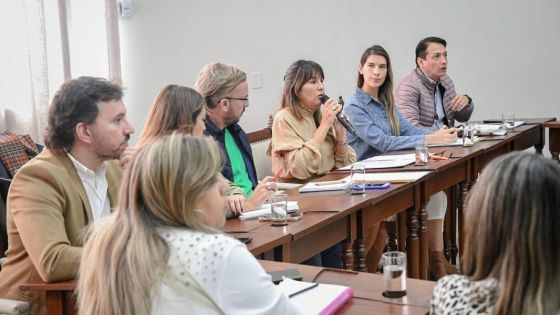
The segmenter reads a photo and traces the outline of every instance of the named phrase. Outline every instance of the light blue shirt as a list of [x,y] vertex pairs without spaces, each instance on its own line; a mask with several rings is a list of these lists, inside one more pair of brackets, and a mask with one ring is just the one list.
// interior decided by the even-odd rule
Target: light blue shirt
[[393,136],[391,130],[389,119],[385,106],[376,101],[369,95],[357,87],[354,93],[345,103],[344,111],[356,130],[356,135],[348,134],[348,143],[356,152],[358,160],[363,160],[390,151],[408,149],[414,148],[418,142],[424,142],[424,136],[431,133],[431,131],[415,127],[407,120],[402,115],[396,106],[395,108],[400,124],[400,136]]
[[437,129],[442,128],[444,124],[445,114],[443,105],[443,101],[441,92],[439,88],[440,84],[436,84],[434,99],[436,110],[437,117],[434,121],[433,126],[437,128]]

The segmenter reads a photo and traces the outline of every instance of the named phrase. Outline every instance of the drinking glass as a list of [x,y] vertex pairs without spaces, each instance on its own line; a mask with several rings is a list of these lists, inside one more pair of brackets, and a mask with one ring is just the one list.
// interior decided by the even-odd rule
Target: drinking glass
[[514,126],[515,121],[515,117],[514,113],[510,112],[506,112],[502,114],[502,122],[509,128],[513,128]]
[[422,165],[426,165],[428,164],[429,156],[429,152],[427,144],[425,142],[421,142],[416,145],[415,150],[415,165],[422,166]]
[[465,147],[469,147],[474,145],[475,135],[475,129],[473,124],[469,123],[467,123],[464,128],[463,131],[462,146]]
[[365,192],[365,165],[360,163],[358,163],[351,166],[351,179],[350,190],[351,194],[364,194]]
[[388,298],[399,298],[406,295],[406,282],[407,278],[406,263],[406,254],[402,252],[393,251],[391,252],[387,252],[383,254],[383,270],[385,290],[382,294]]
[[271,226],[283,226],[288,224],[287,219],[287,194],[283,192],[275,192],[271,198]]

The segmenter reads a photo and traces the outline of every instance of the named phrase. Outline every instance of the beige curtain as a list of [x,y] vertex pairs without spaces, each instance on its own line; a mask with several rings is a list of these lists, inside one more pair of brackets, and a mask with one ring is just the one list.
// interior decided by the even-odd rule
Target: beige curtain
[[83,75],[100,76],[121,82],[120,56],[118,26],[118,18],[116,10],[116,0],[95,1],[47,0],[22,0],[20,1],[0,1],[0,40],[3,44],[0,50],[0,131],[7,130],[20,134],[28,134],[38,143],[43,143],[43,135],[46,124],[46,118],[49,104],[56,91],[65,80]]

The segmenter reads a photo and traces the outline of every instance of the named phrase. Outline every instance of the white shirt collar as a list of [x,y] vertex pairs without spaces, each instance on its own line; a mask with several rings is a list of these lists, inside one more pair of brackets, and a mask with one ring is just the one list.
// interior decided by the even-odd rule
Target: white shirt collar
[[86,180],[95,180],[96,175],[97,176],[101,176],[105,177],[107,169],[107,162],[103,162],[96,170],[91,170],[76,159],[68,152],[67,151],[67,156],[69,157],[76,169],[80,178],[82,178]]

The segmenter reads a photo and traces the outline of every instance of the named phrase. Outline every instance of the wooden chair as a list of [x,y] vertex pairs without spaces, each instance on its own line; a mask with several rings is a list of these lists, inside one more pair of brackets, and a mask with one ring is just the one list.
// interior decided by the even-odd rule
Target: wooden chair
[[269,128],[265,128],[260,130],[248,133],[248,138],[251,145],[257,176],[260,180],[266,176],[273,176],[271,157],[267,153],[267,151],[271,142],[272,130]]
[[1,197],[0,204],[0,258],[5,256],[3,255],[7,249],[7,239],[6,216],[7,207],[6,209],[8,189],[11,183],[11,179],[9,174],[3,164],[0,161],[0,193]]
[[[1,197],[0,204],[0,270],[1,270],[6,258],[4,256],[8,244],[6,224],[6,210],[7,196],[11,182],[10,175],[4,166],[0,161],[0,193]],[[29,308],[29,303],[27,302],[4,299],[0,298],[0,314],[20,315],[24,315],[28,314]]]

